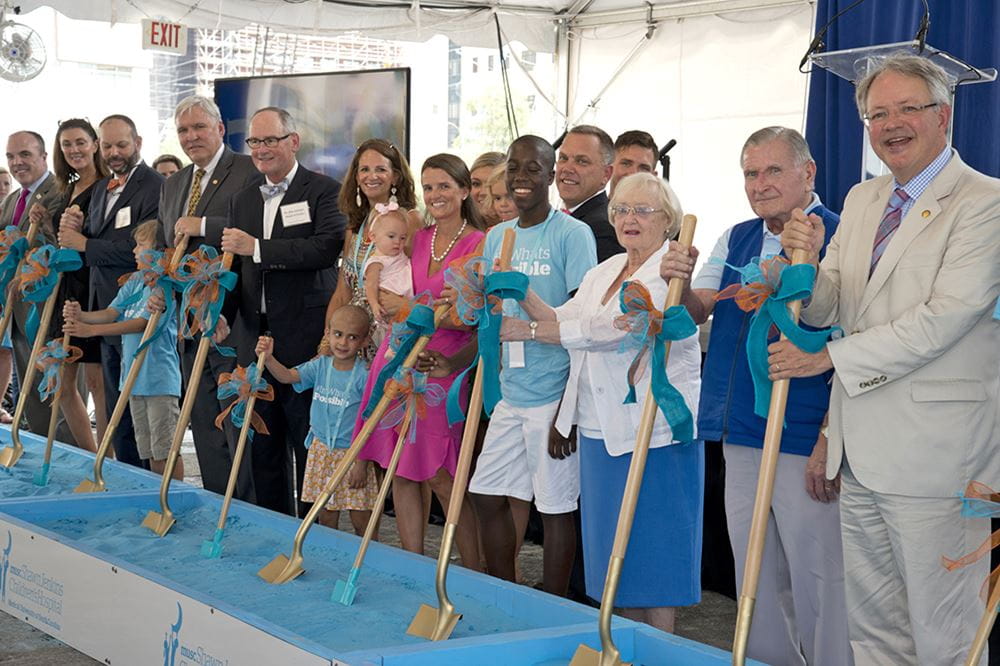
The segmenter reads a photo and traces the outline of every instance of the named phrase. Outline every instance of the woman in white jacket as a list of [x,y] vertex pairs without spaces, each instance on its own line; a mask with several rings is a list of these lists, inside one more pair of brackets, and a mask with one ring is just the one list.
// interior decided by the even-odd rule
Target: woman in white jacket
[[[628,369],[636,350],[625,343],[629,335],[622,327],[619,295],[624,281],[640,281],[648,289],[655,309],[664,306],[667,285],[657,273],[661,257],[668,249],[668,239],[678,231],[682,214],[680,204],[668,183],[650,174],[639,173],[620,180],[609,205],[609,218],[626,253],[609,258],[588,272],[573,299],[553,309],[530,291],[521,305],[534,321],[505,318],[502,329],[503,341],[530,340],[563,345],[571,354],[570,375],[555,426],[566,437],[575,427],[581,460],[581,506],[587,595],[601,598],[623,491],[639,425],[642,403],[651,379],[648,348],[634,380],[638,403],[622,404],[629,391]],[[615,602],[626,616],[672,632],[676,607],[700,602],[700,579],[704,454],[701,441],[675,442],[669,425],[658,409],[633,529]],[[697,333],[672,344],[666,370],[670,382],[680,393],[693,417],[697,412],[700,383],[700,349]]]

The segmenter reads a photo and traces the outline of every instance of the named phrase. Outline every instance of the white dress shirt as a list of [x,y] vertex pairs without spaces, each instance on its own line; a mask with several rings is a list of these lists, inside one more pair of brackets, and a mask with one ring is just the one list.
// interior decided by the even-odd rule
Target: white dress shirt
[[[263,240],[270,240],[272,233],[276,216],[284,196],[288,190],[278,195],[264,201],[262,236]],[[255,263],[261,263],[260,239],[255,239],[254,244],[254,249],[252,258]],[[298,169],[298,162],[295,161],[291,170],[282,180],[290,185]],[[266,301],[263,287],[261,293],[261,312],[266,314]],[[266,183],[270,185],[278,185],[268,178],[266,178]]]
[[[115,189],[109,192],[107,196],[106,207],[104,213],[105,218],[113,208],[123,191],[138,165],[137,165],[129,171],[128,176],[125,182]],[[112,174],[112,178],[117,178],[118,174]]]
[[[640,366],[642,371],[636,382],[637,404],[622,404],[628,392],[627,370],[636,352],[634,347],[621,348],[627,333],[614,327],[615,318],[621,315],[619,295],[617,291],[604,305],[600,301],[627,263],[627,254],[619,254],[606,260],[587,273],[573,299],[555,309],[560,328],[561,345],[570,352],[571,364],[570,373],[556,422],[557,429],[566,436],[574,423],[583,426],[586,434],[602,437],[609,455],[616,456],[633,452],[644,400],[651,377],[648,351]],[[695,420],[699,401],[701,352],[697,333],[672,343],[666,372],[671,383],[682,395]],[[668,284],[659,276],[660,259],[670,247],[666,241],[628,280],[642,282],[650,292],[655,308],[663,308]],[[671,428],[658,409],[649,447],[653,448],[673,443]]]

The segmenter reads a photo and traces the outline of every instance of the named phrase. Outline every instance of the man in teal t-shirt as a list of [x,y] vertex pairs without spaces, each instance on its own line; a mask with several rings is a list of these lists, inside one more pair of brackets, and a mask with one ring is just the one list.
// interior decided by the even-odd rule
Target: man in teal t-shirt
[[[515,580],[516,534],[511,508],[517,501],[530,502],[533,498],[542,517],[546,537],[543,587],[547,592],[566,595],[576,544],[574,512],[579,494],[579,456],[557,458],[549,454],[549,434],[569,374],[569,354],[560,346],[529,341],[504,343],[501,382],[503,397],[494,410],[469,490],[480,518],[488,573],[511,581]],[[528,275],[530,287],[553,308],[566,302],[590,269],[596,265],[596,245],[589,226],[550,206],[547,192],[553,181],[555,154],[551,144],[538,137],[529,135],[518,138],[508,149],[507,188],[518,209],[520,218],[493,227],[485,240],[484,255],[490,259],[498,259],[503,231],[512,227],[516,233],[511,269]],[[529,318],[514,300],[506,300],[502,308],[505,317]]]

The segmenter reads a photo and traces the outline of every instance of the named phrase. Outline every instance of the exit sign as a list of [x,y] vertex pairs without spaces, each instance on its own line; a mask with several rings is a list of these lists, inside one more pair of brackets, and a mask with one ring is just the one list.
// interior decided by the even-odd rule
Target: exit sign
[[143,49],[179,54],[185,54],[187,50],[187,28],[181,24],[147,19],[141,21],[142,29]]

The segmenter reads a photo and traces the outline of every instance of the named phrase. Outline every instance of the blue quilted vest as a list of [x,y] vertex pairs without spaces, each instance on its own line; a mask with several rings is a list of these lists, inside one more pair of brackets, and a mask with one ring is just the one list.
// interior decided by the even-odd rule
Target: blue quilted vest
[[[746,339],[752,314],[741,311],[732,298],[716,302],[703,374],[698,419],[698,434],[706,440],[724,440],[728,443],[762,448],[766,421],[754,413],[753,385],[746,354]],[[785,418],[786,423],[781,444],[781,452],[808,456],[812,450],[828,407],[830,390],[829,381],[832,375],[832,370],[819,376],[791,380]],[[763,219],[757,218],[736,225],[730,234],[729,251],[719,290],[740,281],[740,274],[730,266],[743,267],[760,254],[763,241]],[[826,230],[823,253],[839,222],[839,216],[819,205],[812,212],[822,217]]]

